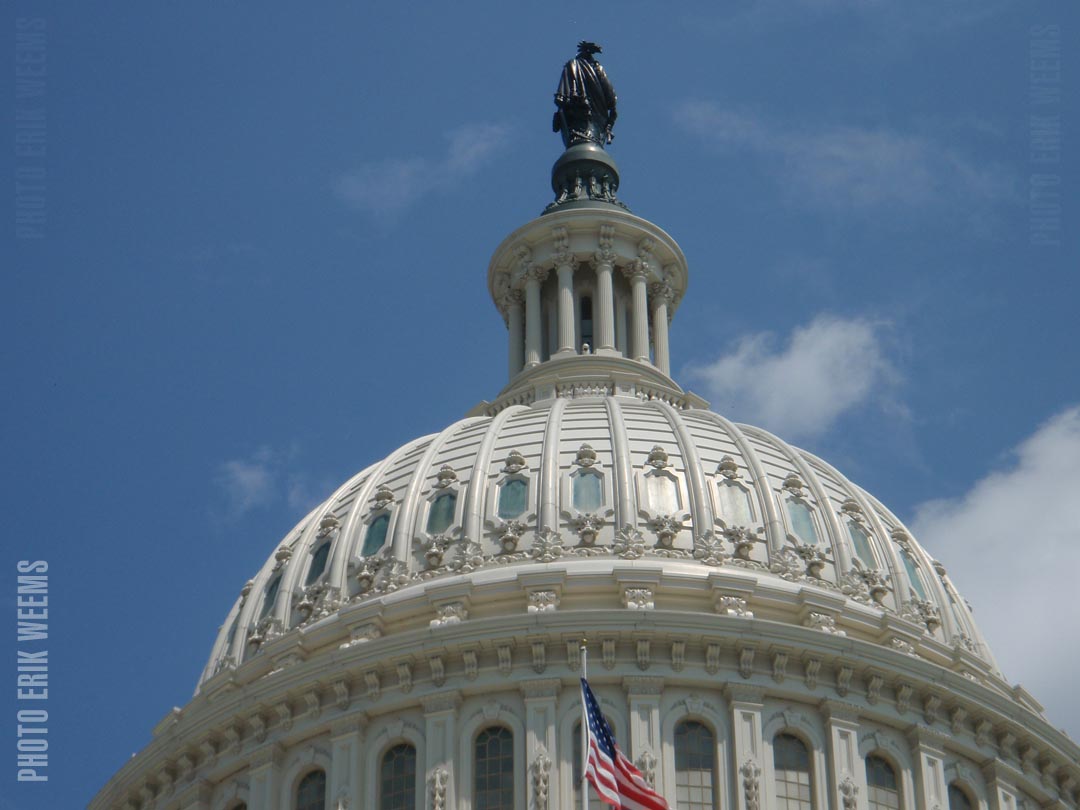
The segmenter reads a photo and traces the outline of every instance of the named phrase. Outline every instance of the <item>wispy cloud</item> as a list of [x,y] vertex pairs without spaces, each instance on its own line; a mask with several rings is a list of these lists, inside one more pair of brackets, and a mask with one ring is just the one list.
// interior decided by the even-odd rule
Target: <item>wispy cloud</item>
[[712,147],[730,155],[755,154],[779,182],[788,200],[795,204],[847,213],[864,211],[878,215],[883,207],[925,210],[952,204],[967,209],[1017,197],[1014,175],[999,165],[980,165],[960,152],[921,134],[852,126],[797,127],[780,124],[756,115],[725,108],[711,101],[687,101],[677,108],[676,119],[680,126]]
[[1080,407],[1071,407],[1048,421],[1015,448],[1007,464],[978,481],[961,497],[922,504],[912,525],[922,544],[946,564],[961,593],[974,605],[976,619],[1006,675],[1021,682],[1046,708],[1049,720],[1065,726],[1074,739],[1080,739],[1080,705],[1075,698],[1075,673],[1080,667],[1080,603],[1076,601],[1077,577],[1080,570],[1080,512],[1077,508],[1077,494],[1080,490]]
[[462,126],[445,133],[446,149],[439,157],[421,156],[387,159],[363,164],[342,174],[333,181],[334,193],[344,202],[365,214],[381,221],[391,221],[427,194],[445,192],[477,172],[485,162],[508,144],[511,131],[508,125],[495,123],[480,123]]
[[215,481],[225,497],[227,515],[231,518],[237,518],[257,508],[268,505],[273,499],[278,464],[275,453],[269,447],[263,447],[247,458],[226,460],[219,465]]
[[247,457],[227,460],[218,465],[214,480],[223,498],[222,518],[230,522],[254,511],[284,504],[293,512],[309,511],[331,492],[332,483],[324,477],[318,479],[297,466],[298,448],[293,447],[283,451],[264,445]]
[[741,338],[731,350],[710,362],[690,366],[685,373],[703,384],[706,394],[720,410],[738,419],[748,419],[795,441],[815,437],[828,431],[842,415],[864,405],[899,377],[887,356],[882,339],[884,325],[860,318],[846,319],[821,314],[807,325],[796,329],[782,344],[773,333],[758,333]]

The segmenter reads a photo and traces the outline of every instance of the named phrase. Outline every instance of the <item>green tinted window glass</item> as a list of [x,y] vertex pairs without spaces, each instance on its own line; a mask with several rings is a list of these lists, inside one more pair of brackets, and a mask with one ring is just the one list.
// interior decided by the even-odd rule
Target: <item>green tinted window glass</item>
[[676,513],[680,507],[677,483],[665,475],[653,475],[646,478],[646,482],[648,493],[649,505],[654,513],[668,515]]
[[272,609],[277,596],[281,581],[281,577],[279,576],[273,579],[266,590],[260,613],[260,618],[264,618]]
[[572,496],[574,508],[582,512],[594,512],[602,506],[602,483],[599,476],[587,473],[574,476],[572,487],[573,491]]
[[498,507],[498,517],[508,519],[517,517],[525,511],[528,485],[526,481],[519,479],[511,479],[503,483],[500,488]]
[[871,549],[869,539],[866,533],[862,528],[852,521],[848,521],[847,526],[849,534],[859,559],[869,567],[873,568],[876,567],[876,562]]
[[718,485],[719,503],[721,516],[728,526],[749,526],[753,520],[753,516],[749,494],[746,490],[736,484],[729,482],[723,482]]
[[310,585],[316,581],[322,574],[325,570],[330,550],[330,542],[324,542],[316,551],[313,556],[309,570],[307,575],[305,584]]
[[456,503],[456,493],[448,492],[438,496],[431,504],[427,524],[427,533],[436,534],[446,531],[453,523]]
[[817,545],[819,541],[815,526],[808,506],[800,501],[788,500],[787,505],[788,512],[792,525],[793,533],[806,544]]
[[915,591],[920,599],[927,600],[927,595],[916,565],[907,552],[901,551],[900,555],[912,587]]
[[366,534],[362,550],[362,556],[369,556],[377,552],[383,545],[385,541],[387,533],[389,521],[389,516],[384,514],[379,516],[369,524]]

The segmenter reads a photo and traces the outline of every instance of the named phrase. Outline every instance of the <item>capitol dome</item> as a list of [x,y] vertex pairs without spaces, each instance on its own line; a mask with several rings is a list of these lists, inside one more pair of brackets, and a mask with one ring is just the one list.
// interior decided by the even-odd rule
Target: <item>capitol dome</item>
[[968,606],[940,566],[887,507],[824,461],[759,428],[732,423],[671,379],[667,327],[689,285],[689,265],[674,239],[618,201],[619,170],[600,144],[570,141],[553,174],[554,203],[497,247],[488,270],[488,289],[507,327],[509,382],[502,392],[441,432],[414,440],[349,479],[276,544],[226,616],[192,701],[157,724],[153,741],[107,784],[91,808],[206,810],[423,807],[441,810],[546,810],[580,807],[580,690],[583,637],[587,639],[590,681],[625,753],[674,808],[952,808],[1078,807],[1080,748],[1044,718],[1034,698],[1004,680]]

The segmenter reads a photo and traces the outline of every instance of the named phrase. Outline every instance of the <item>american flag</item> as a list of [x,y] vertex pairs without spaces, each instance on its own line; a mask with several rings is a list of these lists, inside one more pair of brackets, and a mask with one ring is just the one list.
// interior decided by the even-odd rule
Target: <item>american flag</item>
[[587,731],[587,751],[584,774],[604,802],[619,810],[668,810],[668,802],[648,785],[640,771],[621,752],[617,746],[611,731],[586,680],[582,677],[581,681],[583,706]]

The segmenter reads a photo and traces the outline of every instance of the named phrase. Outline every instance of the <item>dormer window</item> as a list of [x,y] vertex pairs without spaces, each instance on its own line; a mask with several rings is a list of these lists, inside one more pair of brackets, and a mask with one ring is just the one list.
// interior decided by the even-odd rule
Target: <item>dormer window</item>
[[510,519],[518,517],[525,511],[526,507],[528,485],[525,480],[517,478],[504,481],[499,488],[498,505],[498,517],[502,519]]
[[310,586],[322,575],[325,570],[329,555],[331,543],[328,540],[318,547],[313,556],[305,582],[305,586]]
[[373,520],[368,526],[361,554],[366,557],[375,554],[385,543],[389,522],[389,515],[383,514]]
[[434,499],[430,506],[426,529],[428,534],[439,534],[444,532],[453,524],[457,497],[456,492],[445,492]]

